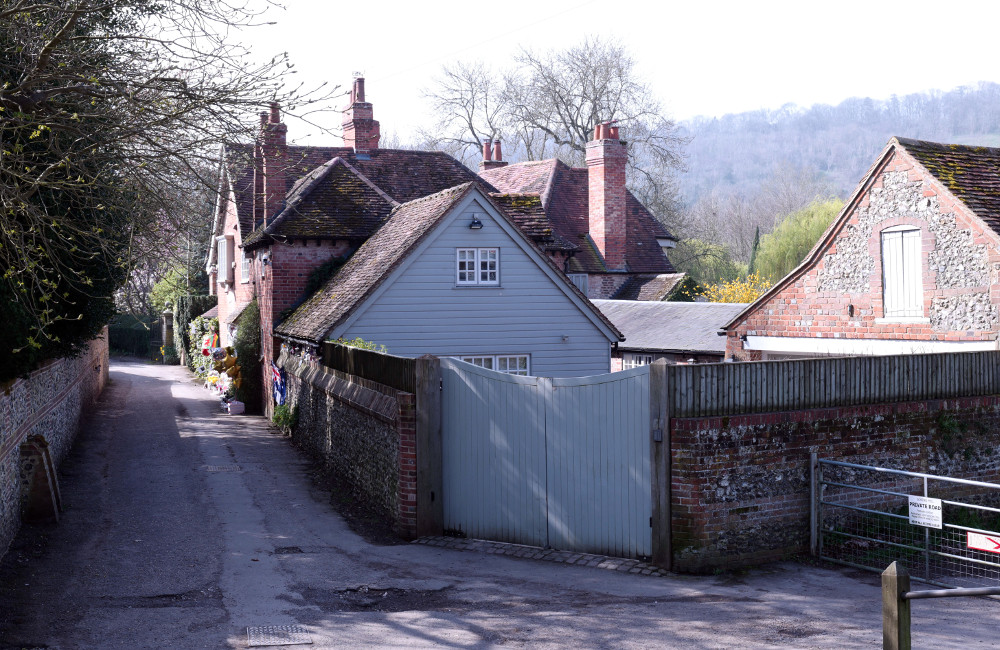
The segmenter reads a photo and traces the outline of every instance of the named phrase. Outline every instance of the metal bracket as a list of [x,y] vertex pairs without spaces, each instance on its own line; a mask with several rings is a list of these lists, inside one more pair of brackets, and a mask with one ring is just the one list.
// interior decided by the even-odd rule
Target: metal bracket
[[659,428],[653,430],[653,442],[663,442],[663,430]]

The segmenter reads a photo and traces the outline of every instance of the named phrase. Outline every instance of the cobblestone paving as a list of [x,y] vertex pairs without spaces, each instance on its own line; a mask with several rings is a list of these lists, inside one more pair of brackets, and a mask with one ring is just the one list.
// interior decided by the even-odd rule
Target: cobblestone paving
[[627,573],[650,576],[668,576],[669,572],[639,560],[557,550],[509,543],[441,536],[418,538],[411,543],[467,551],[584,566]]

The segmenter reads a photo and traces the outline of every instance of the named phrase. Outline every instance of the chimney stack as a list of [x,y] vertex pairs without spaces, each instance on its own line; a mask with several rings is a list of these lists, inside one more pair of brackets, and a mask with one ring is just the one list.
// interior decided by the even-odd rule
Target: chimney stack
[[286,171],[288,154],[287,141],[287,126],[281,122],[280,109],[278,103],[271,103],[270,112],[260,112],[260,131],[254,150],[254,221],[263,220],[265,227],[269,220],[274,218],[283,206],[287,190],[287,180]]
[[507,166],[507,162],[502,160],[501,140],[499,138],[494,141],[484,140],[483,147],[483,159],[480,163],[479,168],[480,172],[490,169]]
[[586,163],[588,170],[589,234],[610,270],[626,270],[626,223],[627,217],[625,175],[627,156],[626,144],[619,140],[619,128],[610,122],[597,124],[593,141],[586,144]]
[[342,125],[343,129],[343,142],[345,146],[354,148],[356,154],[365,155],[377,149],[380,137],[380,126],[378,121],[374,120],[372,104],[365,101],[364,77],[356,77],[352,86],[350,103],[343,111],[344,116]]

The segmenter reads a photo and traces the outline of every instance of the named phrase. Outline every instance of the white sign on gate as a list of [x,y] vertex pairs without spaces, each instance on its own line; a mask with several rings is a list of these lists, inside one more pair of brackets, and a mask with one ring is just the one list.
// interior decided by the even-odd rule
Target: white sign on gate
[[1000,535],[987,535],[979,533],[967,532],[967,547],[970,549],[982,550],[1000,554]]
[[942,529],[942,503],[940,499],[931,498],[911,495],[909,498],[909,523],[912,525],[917,525],[931,528]]

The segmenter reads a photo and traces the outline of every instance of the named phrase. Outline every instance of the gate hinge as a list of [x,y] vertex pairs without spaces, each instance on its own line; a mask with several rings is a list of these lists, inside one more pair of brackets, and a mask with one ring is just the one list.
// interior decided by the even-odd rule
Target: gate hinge
[[439,379],[439,391],[443,391],[443,378],[441,379]]

